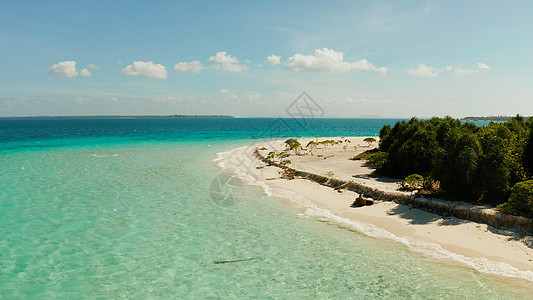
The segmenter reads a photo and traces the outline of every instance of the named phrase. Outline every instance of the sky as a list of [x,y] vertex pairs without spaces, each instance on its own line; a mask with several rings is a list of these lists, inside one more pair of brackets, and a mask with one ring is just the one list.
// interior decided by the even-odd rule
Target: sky
[[212,1],[0,1],[0,116],[225,114],[240,117],[285,117],[287,108],[305,91],[324,112],[323,117],[371,117],[398,118],[442,116],[533,115],[533,1]]

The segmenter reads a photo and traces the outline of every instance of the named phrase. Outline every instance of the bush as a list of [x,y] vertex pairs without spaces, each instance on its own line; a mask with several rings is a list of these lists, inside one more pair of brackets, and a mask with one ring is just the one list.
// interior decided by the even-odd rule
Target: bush
[[424,177],[420,175],[417,174],[413,174],[408,176],[403,180],[402,180],[400,184],[402,189],[411,191],[414,190],[420,189],[423,187],[424,183]]
[[429,175],[425,177],[424,178],[422,188],[426,190],[431,192],[436,190],[437,188],[438,190],[438,185],[436,181]]
[[375,167],[379,169],[380,168],[384,166],[387,162],[388,157],[388,153],[384,152],[377,152],[373,154],[368,158],[368,163]]
[[284,165],[283,166],[291,164],[291,161],[289,160],[282,160],[281,162],[280,160],[280,165]]
[[503,213],[521,215],[528,217],[533,218],[533,180],[529,180],[516,183],[511,190],[511,194],[507,202],[499,206],[499,207]]
[[285,145],[286,143],[289,149],[290,150],[294,150],[295,154],[298,155],[299,155],[299,151],[301,148],[301,144],[298,140],[294,139],[289,139],[285,141]]

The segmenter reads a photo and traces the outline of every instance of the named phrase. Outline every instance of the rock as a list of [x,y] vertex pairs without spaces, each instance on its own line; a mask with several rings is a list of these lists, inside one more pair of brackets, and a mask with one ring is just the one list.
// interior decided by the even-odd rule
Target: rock
[[366,200],[361,196],[360,196],[356,198],[352,205],[352,207],[361,207],[366,205]]
[[374,204],[374,200],[370,199],[365,199],[365,204],[366,206],[370,206]]

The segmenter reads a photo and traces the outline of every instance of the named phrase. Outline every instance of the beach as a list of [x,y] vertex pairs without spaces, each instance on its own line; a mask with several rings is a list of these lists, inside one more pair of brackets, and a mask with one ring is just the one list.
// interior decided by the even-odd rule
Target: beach
[[[389,201],[375,201],[374,205],[355,208],[350,206],[359,194],[346,190],[337,190],[303,178],[285,179],[281,177],[282,169],[275,166],[268,166],[253,153],[257,150],[263,157],[272,151],[278,153],[287,148],[283,141],[263,141],[220,154],[217,160],[220,166],[248,184],[259,186],[270,196],[292,200],[305,216],[330,222],[374,237],[391,239],[405,245],[414,251],[434,258],[461,263],[487,274],[493,274],[507,278],[518,278],[533,282],[533,250],[531,246],[531,237],[510,229],[498,229],[483,223],[479,223],[448,216],[442,216],[405,205]],[[321,145],[311,150],[302,150],[298,156],[293,150],[284,159],[290,161],[289,166],[296,169],[343,180],[350,180],[382,191],[409,194],[398,190],[400,180],[373,176],[373,169],[362,160],[349,160],[354,156],[377,146],[377,141],[370,144],[364,141],[364,137],[329,137],[325,138],[306,138],[298,139],[304,149],[310,141],[335,140],[337,144]]]

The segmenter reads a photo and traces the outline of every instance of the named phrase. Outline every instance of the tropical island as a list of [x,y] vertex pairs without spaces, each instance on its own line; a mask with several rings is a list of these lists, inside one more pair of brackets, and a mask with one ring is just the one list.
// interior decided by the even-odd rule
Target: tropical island
[[[355,221],[357,230],[365,231],[366,226],[372,226],[368,234],[373,235],[384,230],[380,235],[409,240],[408,245],[416,248],[419,243],[435,243],[438,254],[475,266],[481,271],[492,272],[498,263],[507,263],[510,269],[504,272],[533,281],[533,206],[532,121],[519,116],[502,123],[492,123],[484,127],[448,117],[420,120],[415,118],[382,128],[378,137],[336,137],[292,138],[276,141],[267,141],[245,148],[235,149],[222,164],[225,169],[251,184],[262,186],[270,193],[277,190],[290,190],[310,201],[306,206],[316,207],[321,211],[318,216],[350,228]],[[490,264],[483,261],[490,257]],[[281,193],[280,197],[289,197]]]

